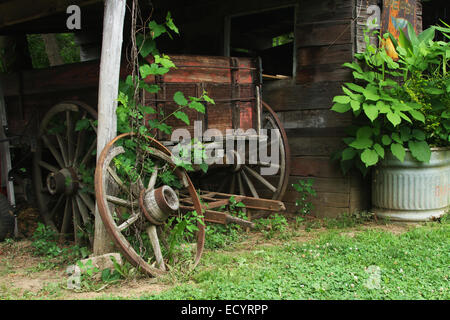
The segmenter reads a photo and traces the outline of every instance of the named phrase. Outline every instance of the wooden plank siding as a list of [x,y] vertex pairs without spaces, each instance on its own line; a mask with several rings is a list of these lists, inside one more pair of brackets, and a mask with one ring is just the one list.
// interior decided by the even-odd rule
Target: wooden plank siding
[[356,0],[327,0],[311,2],[303,1],[299,3],[295,28],[296,46],[296,73],[293,80],[265,85],[263,89],[263,99],[276,110],[286,130],[292,155],[290,184],[283,199],[289,211],[296,210],[294,203],[298,195],[291,185],[299,180],[313,178],[317,196],[310,199],[314,207],[313,214],[320,217],[335,217],[341,213],[362,210],[368,207],[369,194],[368,181],[364,180],[355,173],[351,175],[343,176],[338,163],[333,163],[330,159],[331,154],[344,146],[342,139],[345,135],[345,129],[352,121],[351,116],[338,114],[330,110],[333,96],[343,93],[341,87],[344,82],[352,80],[351,72],[341,65],[352,60],[356,47]]

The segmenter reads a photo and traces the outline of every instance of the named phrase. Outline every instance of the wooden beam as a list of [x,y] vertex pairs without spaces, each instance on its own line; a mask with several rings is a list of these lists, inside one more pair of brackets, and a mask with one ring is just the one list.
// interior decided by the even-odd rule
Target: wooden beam
[[[13,181],[8,179],[8,174],[12,167],[11,161],[10,148],[10,144],[6,139],[7,137],[4,130],[7,126],[6,111],[6,107],[4,99],[3,92],[1,84],[0,85],[0,139],[3,140],[0,144],[0,156],[1,160],[0,167],[3,181],[4,180],[7,191],[8,200],[11,206],[15,207],[15,201]],[[0,188],[3,183],[0,179]]]
[[0,4],[0,28],[17,24],[41,18],[64,12],[66,12],[68,6],[73,5],[84,6],[100,2],[103,0],[23,0],[19,1],[11,0]]
[[[123,38],[123,28],[126,4],[126,0],[106,0],[105,4],[102,47],[99,82],[98,115],[97,158],[106,144],[116,136],[117,130],[117,121],[116,114],[121,58],[121,53]],[[110,252],[113,248],[111,244],[110,238],[104,226],[96,206],[95,220],[94,255],[101,255]]]

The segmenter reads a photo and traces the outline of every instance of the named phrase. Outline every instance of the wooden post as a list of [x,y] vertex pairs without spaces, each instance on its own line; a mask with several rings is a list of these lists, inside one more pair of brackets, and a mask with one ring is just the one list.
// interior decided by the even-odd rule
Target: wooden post
[[64,62],[60,54],[60,51],[55,34],[42,34],[41,36],[44,42],[46,51],[48,58],[50,66],[55,66],[64,64]]
[[[101,58],[100,69],[98,103],[98,127],[97,150],[97,159],[106,144],[116,136],[117,127],[116,118],[116,113],[120,71],[124,18],[125,14],[126,0],[105,0],[104,20]],[[100,255],[113,251],[113,245],[100,217],[97,206],[96,205],[95,222],[94,255]]]

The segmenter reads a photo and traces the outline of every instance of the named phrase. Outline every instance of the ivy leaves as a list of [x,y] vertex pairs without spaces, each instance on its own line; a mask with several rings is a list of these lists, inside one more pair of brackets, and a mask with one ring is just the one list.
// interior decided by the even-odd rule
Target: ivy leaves
[[174,116],[182,121],[188,125],[190,125],[190,121],[187,114],[181,109],[188,107],[189,109],[193,109],[201,113],[205,113],[206,109],[204,103],[215,104],[214,100],[208,96],[206,91],[203,91],[201,97],[196,97],[188,96],[189,100],[185,97],[183,93],[178,91],[174,94],[173,98],[174,102],[180,106],[178,110],[173,113]]
[[[167,124],[167,120],[172,117],[180,120],[187,125],[191,125],[187,110],[191,109],[201,113],[205,113],[207,104],[215,104],[214,100],[209,97],[205,90],[200,97],[186,97],[180,90],[173,95],[173,101],[169,102],[170,107],[175,107],[171,114],[166,114],[167,108],[159,108],[155,105],[141,105],[135,99],[135,93],[140,89],[151,94],[156,94],[162,89],[153,80],[155,76],[163,76],[175,68],[175,64],[169,56],[160,52],[156,45],[156,39],[166,34],[172,39],[172,33],[179,34],[179,30],[174,23],[170,12],[168,12],[165,21],[161,24],[152,20],[148,25],[150,32],[149,36],[141,33],[136,35],[136,44],[140,57],[138,74],[134,76],[128,75],[126,79],[120,83],[117,112],[118,130],[121,134],[135,129],[141,136],[152,136],[158,131],[168,135],[172,134],[172,127]],[[131,155],[121,162],[125,171],[130,171],[131,165],[134,161],[128,161],[135,156]],[[192,165],[181,160],[175,164],[188,170],[193,170]],[[164,176],[162,172],[159,176],[162,180],[174,184],[169,175]],[[208,167],[201,156],[200,168],[206,172]],[[87,124],[80,123],[80,127]],[[145,151],[145,145],[141,146]]]

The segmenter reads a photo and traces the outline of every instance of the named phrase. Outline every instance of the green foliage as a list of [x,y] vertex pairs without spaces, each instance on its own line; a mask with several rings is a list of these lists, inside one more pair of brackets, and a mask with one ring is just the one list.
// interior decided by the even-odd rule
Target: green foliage
[[29,51],[31,57],[33,68],[46,68],[50,66],[49,62],[45,48],[45,44],[42,38],[39,34],[31,34],[27,35],[27,39]]
[[[165,74],[176,67],[169,56],[160,52],[157,48],[156,39],[164,35],[167,35],[172,38],[171,31],[179,35],[179,31],[174,22],[169,11],[164,23],[160,24],[153,20],[148,23],[151,37],[145,37],[145,35],[140,33],[135,36],[140,57],[139,68],[139,73],[134,77],[130,74],[120,85],[118,100],[119,104],[117,110],[117,127],[119,133],[124,133],[132,131],[137,131],[139,135],[146,136],[155,137],[157,130],[169,135],[172,131],[172,127],[167,124],[167,120],[172,117],[176,118],[190,126],[190,120],[185,110],[191,109],[204,114],[206,109],[206,104],[215,104],[214,100],[209,97],[205,91],[198,97],[186,96],[180,91],[174,93],[173,97],[173,101],[178,107],[167,115],[163,109],[158,109],[153,106],[141,105],[137,100],[136,94],[138,90],[143,90],[149,93],[157,93],[160,89],[159,85],[146,83],[146,79],[151,76],[160,76]],[[198,146],[199,142],[193,141],[190,146],[194,157],[199,151],[202,159],[200,166],[202,170],[206,172],[207,168],[205,157],[204,146]],[[194,170],[190,162],[183,161],[183,157],[186,150],[182,149],[182,154],[181,158],[176,158],[176,165],[190,171]],[[124,159],[125,163],[119,164],[125,169],[130,169],[135,159],[134,155],[129,154],[124,157],[129,159]],[[140,147],[145,149],[145,145]]]
[[281,35],[273,38],[272,41],[272,47],[280,46],[285,44],[290,43],[294,41],[294,32],[289,32],[291,33]]
[[257,229],[261,231],[266,239],[272,239],[276,235],[283,239],[289,238],[289,233],[287,233],[288,227],[288,223],[286,218],[282,215],[278,214],[270,215],[267,219],[260,219],[255,221]]
[[[367,173],[369,167],[376,165],[389,152],[403,162],[408,147],[415,159],[422,162],[428,162],[431,156],[430,145],[439,146],[447,146],[449,141],[450,79],[447,69],[449,64],[450,43],[441,41],[433,42],[436,29],[448,35],[450,28],[432,27],[416,36],[411,26],[408,26],[408,37],[400,30],[400,38],[396,48],[400,57],[398,61],[394,61],[383,47],[377,48],[370,44],[369,37],[365,34],[366,52],[354,55],[358,61],[343,65],[352,70],[355,81],[342,87],[344,95],[334,97],[332,110],[339,113],[351,112],[356,120],[357,125],[348,128],[349,137],[344,139],[347,147],[335,154],[334,158],[340,160],[342,169],[345,173],[355,165],[363,174]],[[390,34],[386,34],[380,42],[390,37],[397,43]]]
[[[72,33],[62,33],[60,34],[56,34],[56,39],[59,49],[59,53],[64,63],[68,64],[71,63],[75,63],[80,61],[80,50],[79,46],[75,43],[74,34]],[[40,34],[28,34],[27,37],[28,46],[32,62],[33,68],[47,68],[50,66],[45,47],[45,44]]]
[[338,229],[349,228],[357,226],[368,222],[373,220],[373,215],[368,212],[363,211],[361,212],[355,212],[350,214],[348,213],[344,213],[335,218],[325,218],[322,223],[323,227],[330,229]]
[[193,242],[195,238],[195,233],[199,230],[197,225],[201,224],[204,225],[201,215],[198,215],[196,211],[191,211],[186,214],[173,217],[169,218],[168,222],[164,226],[166,233],[168,233],[167,239],[168,247],[164,253],[163,251],[163,255],[167,256],[169,263],[173,263],[175,258],[174,252],[179,252],[180,246]]
[[80,269],[81,273],[87,275],[85,276],[92,277],[95,273],[99,272],[99,269],[93,265],[92,261],[93,260],[89,259],[84,263],[81,261],[77,261],[77,265]]
[[[206,234],[205,239],[205,247],[209,249],[214,249],[223,248],[236,242],[243,238],[243,229],[240,225],[234,224],[221,225],[219,224],[212,224],[206,226],[205,232]],[[226,210],[227,212],[240,218],[246,220],[248,219],[246,214],[244,211],[246,205],[241,202],[236,201],[235,197],[231,196],[229,200],[229,205],[220,207],[219,210]]]
[[32,245],[35,255],[42,256],[48,260],[48,262],[52,262],[55,266],[61,264],[71,262],[79,258],[83,258],[88,256],[89,252],[86,247],[72,246],[66,247],[59,244],[58,234],[52,228],[41,223],[39,223],[32,237]]
[[302,215],[306,215],[310,214],[314,207],[311,202],[306,201],[312,196],[317,196],[316,192],[313,187],[314,180],[310,178],[306,180],[298,180],[298,183],[292,185],[295,191],[299,192],[299,197],[297,198],[295,203],[298,208],[296,211]]
[[80,62],[80,48],[75,42],[75,37],[74,33],[62,33],[56,35],[56,39],[60,50],[60,54],[65,64]]

